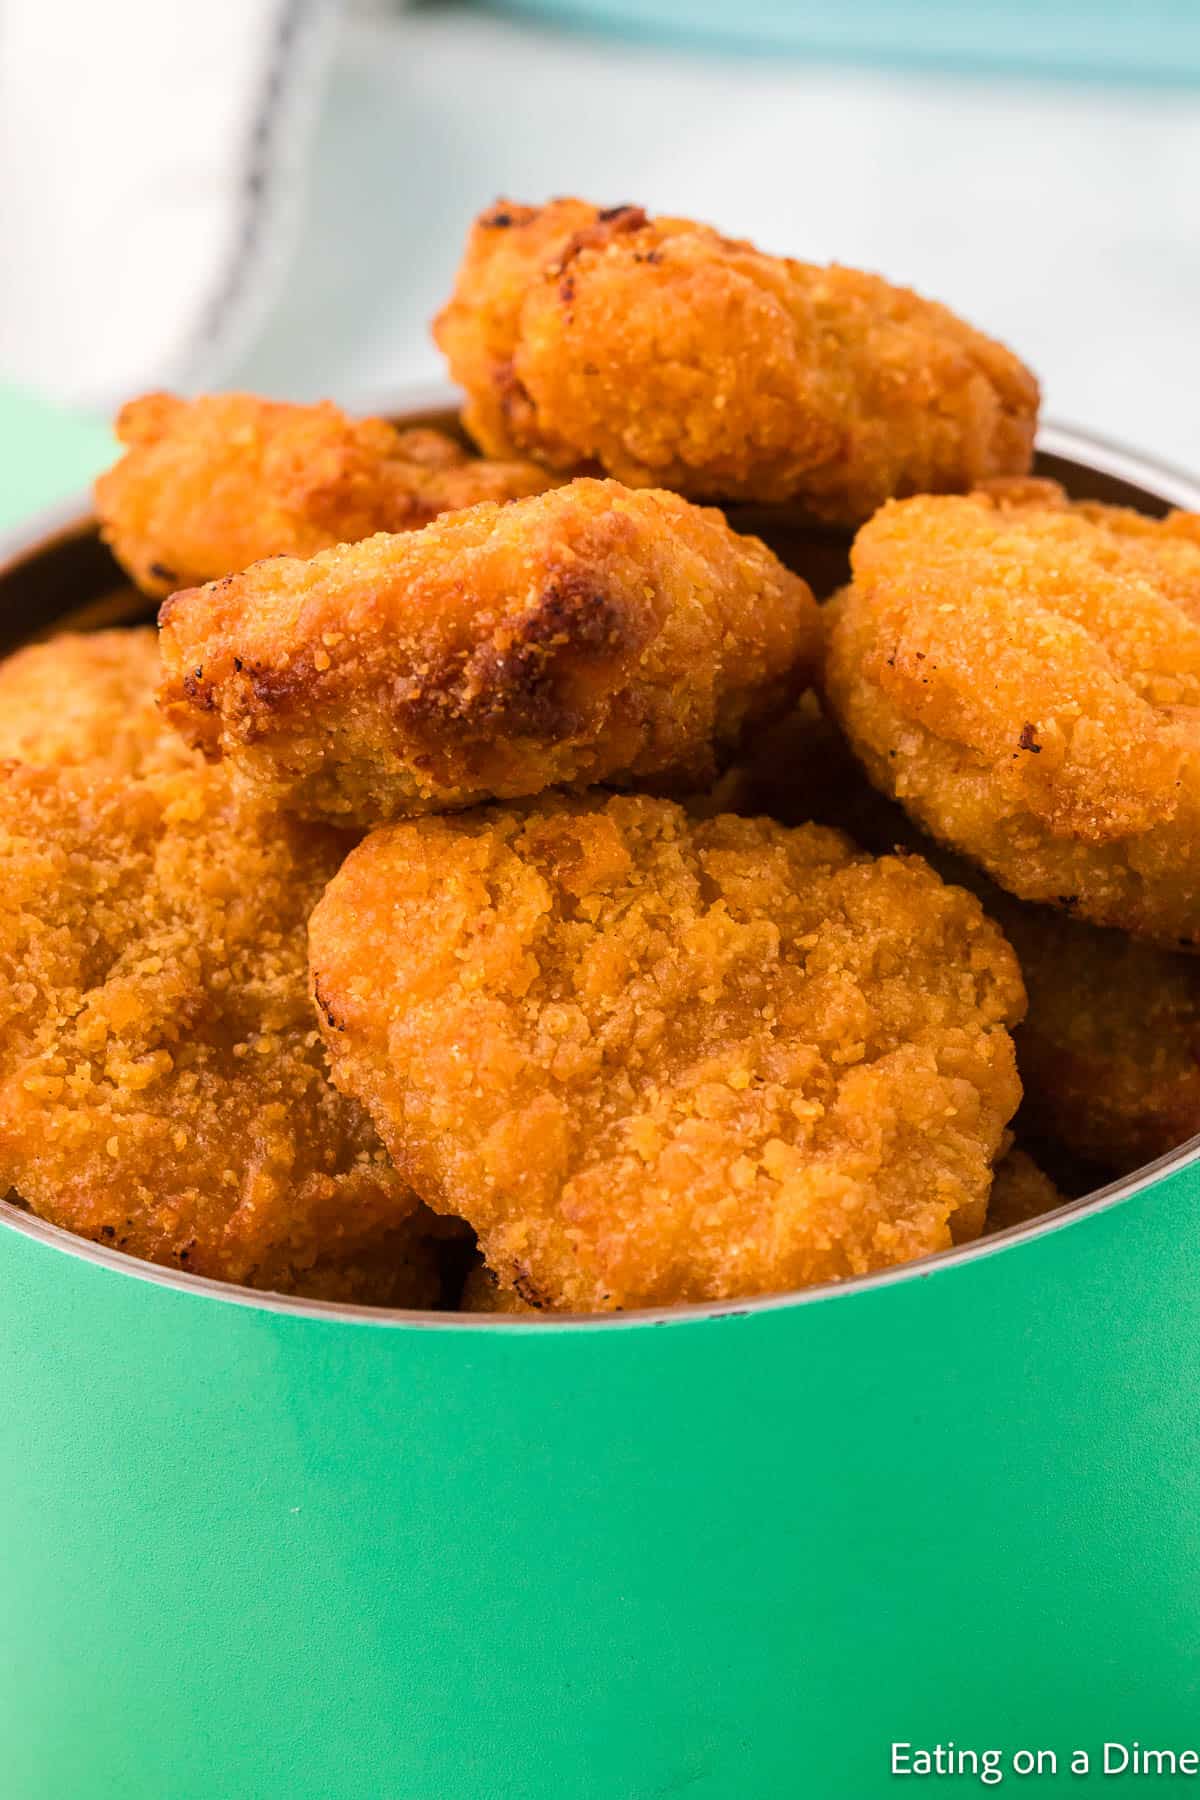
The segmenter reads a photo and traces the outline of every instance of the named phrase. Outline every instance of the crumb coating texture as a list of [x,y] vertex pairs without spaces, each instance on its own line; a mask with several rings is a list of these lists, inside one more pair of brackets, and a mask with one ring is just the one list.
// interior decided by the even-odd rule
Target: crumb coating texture
[[431,1206],[466,1216],[497,1279],[531,1304],[586,1312],[777,1291],[866,1272],[942,1248],[981,1230],[995,1153],[1020,1093],[1009,1030],[1025,1005],[1015,958],[972,896],[946,886],[917,858],[863,858],[836,832],[724,817],[696,824],[674,803],[640,797],[512,809],[396,826],[373,835],[349,858],[310,921],[312,981],[338,1084],[368,1105],[400,1169]]
[[0,661],[0,761],[36,762],[47,766],[78,767],[134,779],[158,773],[174,772],[195,765],[195,755],[174,732],[165,729],[154,697],[160,674],[157,635],[152,625],[132,629],[60,634],[50,640],[25,646]]
[[965,489],[990,476],[1022,474],[1029,466],[1038,407],[1038,383],[1013,354],[942,307],[870,274],[772,256],[685,218],[649,218],[636,206],[601,209],[576,198],[536,207],[500,202],[475,221],[452,298],[435,321],[434,334],[468,399],[464,422],[489,455],[530,455],[564,473],[595,467],[633,486],[664,486],[701,499],[803,502],[811,514],[840,523],[859,523],[890,495]]
[[970,857],[1009,892],[1175,947],[1200,943],[1200,516],[1175,513],[1162,520],[1091,504],[1071,505],[1051,483],[1025,483],[963,498],[920,498],[887,507],[860,532],[853,551],[854,583],[834,603],[825,678],[828,698],[871,779],[939,840]]
[[553,483],[553,476],[527,462],[492,462],[473,456],[446,433],[426,428],[399,429],[380,417],[351,418],[330,402],[306,405],[273,402],[245,393],[210,394],[191,401],[155,392],[125,404],[117,418],[116,433],[127,452],[96,482],[95,499],[104,539],[138,586],[155,597],[239,571],[261,558],[283,554],[304,557],[341,542],[419,528],[444,511],[536,493]]
[[750,724],[779,710],[809,682],[819,656],[820,618],[812,593],[757,541],[731,532],[720,515],[665,493],[631,491],[614,482],[581,480],[541,496],[439,519],[418,533],[374,538],[302,561],[278,558],[215,585],[174,595],[161,610],[165,710],[181,731],[210,756],[226,755],[266,798],[307,815],[372,824],[428,810],[533,794],[555,784],[697,783],[715,774]]
[[923,833],[901,808],[870,785],[842,735],[809,695],[697,804],[699,811],[765,812],[789,825],[811,820],[843,830],[863,848],[882,855],[898,847],[927,858],[946,882],[970,888],[1016,951],[1028,995],[1028,1011],[1014,1034],[1024,1092],[1021,1119],[1039,1142],[1066,1153],[1095,1180],[1130,1172],[1200,1133],[1200,959],[1191,953],[1166,951],[1114,929],[1095,927],[1052,907],[1018,901]]
[[[8,760],[0,772],[0,1182],[41,1217],[101,1243],[192,1273],[323,1298],[396,1305],[433,1305],[441,1289],[435,1241],[443,1233],[392,1169],[364,1110],[332,1087],[307,994],[306,916],[352,842],[342,833],[265,815],[236,798],[224,770],[209,768],[166,730],[155,711],[152,631],[54,639],[0,664],[0,690],[13,701],[0,725]],[[37,697],[53,695],[57,660],[64,707],[40,712]]]

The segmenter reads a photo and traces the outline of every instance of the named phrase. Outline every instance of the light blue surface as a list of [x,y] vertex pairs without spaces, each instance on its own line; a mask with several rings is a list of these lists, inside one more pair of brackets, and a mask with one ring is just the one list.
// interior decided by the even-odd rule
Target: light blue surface
[[1200,81],[1200,4],[1195,0],[1156,0],[1136,5],[1117,0],[886,0],[674,0],[502,0],[493,8],[572,26],[598,27],[641,39],[663,39],[749,51],[779,50],[860,61],[1160,82]]

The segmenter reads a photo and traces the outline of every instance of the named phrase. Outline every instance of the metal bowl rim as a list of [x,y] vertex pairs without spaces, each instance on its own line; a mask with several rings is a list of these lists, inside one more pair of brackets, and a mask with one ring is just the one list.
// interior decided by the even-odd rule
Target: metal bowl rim
[[[1200,1161],[1199,1134],[1134,1173],[1024,1224],[933,1255],[843,1282],[737,1300],[598,1315],[497,1315],[372,1308],[262,1292],[158,1266],[93,1243],[0,1200],[0,1226],[117,1274],[230,1304],[333,1323],[448,1331],[555,1329],[607,1330],[664,1325],[677,1326],[843,1300],[904,1282],[922,1280],[982,1258],[1012,1250],[1123,1203],[1155,1184]],[[1173,506],[1200,511],[1200,481],[1181,470],[1102,436],[1047,422],[1038,429],[1038,448],[1147,490]],[[0,539],[0,585],[17,565],[45,552],[55,539],[79,536],[95,528],[86,497],[45,510]],[[444,387],[407,391],[379,410],[390,414],[431,412],[453,407],[456,396]]]

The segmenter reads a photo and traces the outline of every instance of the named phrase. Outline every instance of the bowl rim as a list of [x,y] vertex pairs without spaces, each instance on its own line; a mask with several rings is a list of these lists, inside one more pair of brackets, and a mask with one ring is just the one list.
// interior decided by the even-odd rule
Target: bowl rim
[[[110,1272],[186,1294],[261,1311],[333,1323],[455,1332],[486,1330],[608,1330],[667,1325],[678,1327],[712,1320],[768,1313],[834,1301],[933,1276],[1036,1241],[1122,1204],[1148,1188],[1200,1162],[1199,1133],[1138,1170],[1036,1218],[958,1246],[862,1276],[786,1292],[682,1306],[599,1314],[545,1314],[515,1315],[378,1308],[259,1291],[146,1262],[115,1249],[88,1241],[0,1198],[0,1227]],[[1200,478],[1102,435],[1047,421],[1039,428],[1036,448],[1144,489],[1170,505],[1200,512]],[[58,541],[94,532],[96,522],[87,495],[41,511],[0,537],[0,587],[18,566],[46,553]],[[434,413],[454,408],[457,396],[443,385],[404,390],[377,410],[386,415]]]

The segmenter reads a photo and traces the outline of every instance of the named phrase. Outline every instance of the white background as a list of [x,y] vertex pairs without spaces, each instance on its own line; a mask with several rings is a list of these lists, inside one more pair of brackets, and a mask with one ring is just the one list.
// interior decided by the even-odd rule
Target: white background
[[467,219],[499,193],[533,201],[560,191],[691,214],[778,251],[872,268],[945,301],[1017,349],[1043,378],[1047,412],[1200,470],[1200,97],[1193,92],[945,75],[912,75],[621,44],[448,9],[353,21],[344,28],[318,126],[298,244],[281,297],[231,377],[268,391],[368,403],[441,373],[426,323],[448,289]]

